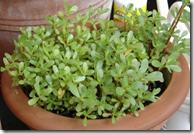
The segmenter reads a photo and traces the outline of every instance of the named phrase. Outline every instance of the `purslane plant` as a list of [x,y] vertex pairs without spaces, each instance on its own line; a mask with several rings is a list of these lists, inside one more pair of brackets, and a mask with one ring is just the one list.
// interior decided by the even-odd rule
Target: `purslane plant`
[[[86,15],[82,16],[78,13],[75,18],[67,19],[71,14],[75,14],[77,10],[77,6],[68,6],[65,1],[64,6],[66,13],[65,15],[62,11],[58,11],[58,15],[51,15],[45,18],[48,22],[48,26],[34,27],[29,27],[25,30],[21,28],[22,35],[18,35],[18,42],[14,41],[15,49],[12,56],[6,53],[4,58],[5,68],[1,67],[1,71],[8,71],[13,80],[13,86],[21,85],[29,88],[24,88],[24,90],[30,89],[29,98],[30,96],[29,105],[38,106],[50,111],[60,114],[70,116],[74,118],[80,118],[84,119],[83,124],[87,126],[87,119],[112,118],[113,123],[121,117],[127,114],[132,113],[138,116],[138,109],[144,110],[145,104],[147,101],[154,102],[160,97],[156,96],[161,92],[161,88],[156,86],[156,82],[164,82],[162,71],[166,67],[170,72],[173,70],[178,72],[182,71],[176,60],[181,53],[189,53],[190,40],[183,37],[188,33],[184,32],[179,36],[180,30],[172,31],[169,24],[161,24],[162,18],[157,11],[149,12],[144,12],[139,8],[140,16],[137,15],[137,10],[132,10],[133,6],[124,7],[126,11],[125,18],[126,23],[124,28],[120,28],[112,20],[108,21],[100,19],[100,15],[106,12],[102,7],[96,11],[89,7]],[[167,44],[165,44],[169,37],[173,37],[173,48],[167,50]],[[181,8],[187,16],[183,19],[188,21],[188,12]],[[189,1],[187,0],[182,3],[188,5]],[[130,17],[126,16],[129,12],[133,15]],[[179,11],[177,14],[181,17]]]

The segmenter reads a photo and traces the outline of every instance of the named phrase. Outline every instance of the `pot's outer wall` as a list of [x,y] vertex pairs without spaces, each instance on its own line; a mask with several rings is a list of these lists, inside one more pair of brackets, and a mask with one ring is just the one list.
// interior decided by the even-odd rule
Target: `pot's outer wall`
[[146,130],[151,129],[157,125],[163,122],[173,114],[181,105],[184,101],[187,95],[190,85],[190,74],[188,66],[186,60],[182,54],[178,59],[180,63],[180,67],[182,68],[182,72],[179,73],[173,72],[171,80],[169,85],[165,91],[161,96],[161,99],[156,102],[151,104],[146,107],[144,111],[139,111],[139,117],[136,117],[130,114],[124,117],[121,117],[119,121],[112,125],[111,119],[106,119],[88,120],[88,126],[86,127],[83,126],[83,120],[66,117],[54,114],[50,112],[46,111],[39,107],[28,106],[28,99],[22,91],[20,87],[11,87],[12,80],[6,71],[3,73],[1,82],[2,88],[2,94],[6,103],[12,112],[21,120],[25,123],[31,128],[39,130]]

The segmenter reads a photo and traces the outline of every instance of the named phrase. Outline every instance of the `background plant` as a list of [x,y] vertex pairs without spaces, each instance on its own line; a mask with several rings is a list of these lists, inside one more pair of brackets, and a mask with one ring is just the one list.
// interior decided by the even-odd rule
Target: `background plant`
[[[144,110],[145,106],[145,102],[149,101],[154,102],[159,98],[157,95],[161,90],[156,84],[156,82],[163,82],[164,80],[161,70],[167,68],[170,72],[173,70],[178,72],[182,69],[177,65],[179,64],[176,60],[182,52],[190,53],[190,49],[188,48],[190,40],[183,37],[188,33],[183,32],[179,38],[179,30],[174,31],[168,30],[171,24],[161,24],[160,21],[164,19],[156,11],[144,13],[140,8],[141,15],[137,17],[137,9],[132,10],[133,6],[124,7],[126,11],[126,14],[131,13],[131,17],[124,16],[126,22],[125,27],[121,29],[112,21],[107,21],[100,19],[100,15],[106,12],[102,7],[95,11],[90,6],[86,15],[84,17],[77,13],[76,17],[68,20],[69,15],[76,13],[78,6],[68,6],[65,1],[64,6],[66,14],[61,11],[56,15],[44,16],[48,23],[48,27],[43,26],[39,27],[29,27],[25,30],[21,28],[22,35],[18,35],[18,42],[14,41],[15,49],[12,56],[6,53],[4,58],[5,68],[1,68],[1,72],[7,70],[12,77],[13,81],[13,86],[21,85],[29,88],[24,88],[25,91],[30,89],[29,98],[30,96],[29,105],[38,106],[55,113],[84,119],[83,124],[87,126],[87,119],[106,118],[112,118],[113,123],[121,117],[129,113],[133,113],[138,117],[138,109]],[[167,49],[166,41],[170,36],[174,38],[172,49]],[[189,14],[183,9],[182,10],[187,15]],[[189,4],[188,0],[183,3]],[[188,22],[188,17],[184,19]]]

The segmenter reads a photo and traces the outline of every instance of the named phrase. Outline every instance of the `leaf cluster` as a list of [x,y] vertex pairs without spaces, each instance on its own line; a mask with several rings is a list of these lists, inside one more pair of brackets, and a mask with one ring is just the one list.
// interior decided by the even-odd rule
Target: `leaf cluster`
[[64,111],[70,110],[75,112],[74,118],[80,118],[84,119],[83,125],[87,126],[87,119],[106,118],[112,118],[113,123],[121,117],[129,113],[133,113],[138,117],[138,109],[145,110],[145,102],[149,101],[154,102],[159,98],[157,94],[162,90],[154,84],[158,81],[163,83],[164,79],[161,70],[166,67],[169,71],[182,71],[176,60],[179,56],[181,52],[188,52],[189,39],[183,38],[187,33],[182,33],[181,38],[176,39],[178,35],[173,35],[175,39],[173,40],[174,47],[168,50],[168,54],[162,53],[167,47],[165,43],[169,34],[168,29],[170,24],[161,24],[160,21],[164,19],[156,11],[150,12],[144,12],[139,8],[141,15],[137,17],[137,9],[132,10],[132,5],[125,7],[132,15],[131,17],[125,16],[126,27],[120,29],[113,20],[108,21],[100,19],[100,15],[108,11],[102,7],[95,11],[90,6],[86,15],[82,16],[78,13],[75,18],[69,19],[70,14],[75,14],[77,10],[77,6],[68,6],[65,1],[64,6],[66,14],[61,11],[56,15],[44,16],[48,22],[48,26],[34,27],[29,27],[25,30],[21,28],[22,35],[18,35],[18,42],[14,41],[15,47],[13,55],[6,53],[4,58],[5,68],[1,67],[1,71],[7,70],[12,77],[13,81],[13,86],[30,86],[29,101],[29,105],[38,106],[50,111],[55,111],[60,114]]

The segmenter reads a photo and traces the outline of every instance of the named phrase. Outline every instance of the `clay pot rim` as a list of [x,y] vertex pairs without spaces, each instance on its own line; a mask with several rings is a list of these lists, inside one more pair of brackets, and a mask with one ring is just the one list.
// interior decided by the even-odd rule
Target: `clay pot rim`
[[[181,105],[184,101],[187,95],[190,85],[190,75],[188,66],[186,61],[182,53],[178,59],[180,63],[180,67],[182,68],[182,72],[179,73],[175,72],[172,73],[172,77],[170,82],[164,93],[161,95],[161,99],[156,102],[146,106],[144,111],[139,110],[139,117],[136,117],[130,114],[126,116],[122,117],[114,124],[112,124],[111,119],[104,119],[88,120],[88,126],[86,127],[83,126],[83,119],[76,119],[68,117],[61,116],[47,111],[39,107],[29,106],[27,102],[28,100],[27,96],[25,95],[20,87],[11,87],[12,82],[11,78],[5,70],[2,75],[1,86],[2,84],[2,94],[5,101],[11,111],[21,120],[25,123],[32,128],[46,130],[50,129],[51,130],[92,130],[146,130],[151,128],[170,117]],[[60,123],[57,125],[52,125],[55,123]],[[70,125],[73,121],[74,125]],[[170,88],[174,86],[176,88]],[[50,120],[53,120],[52,124]]]

